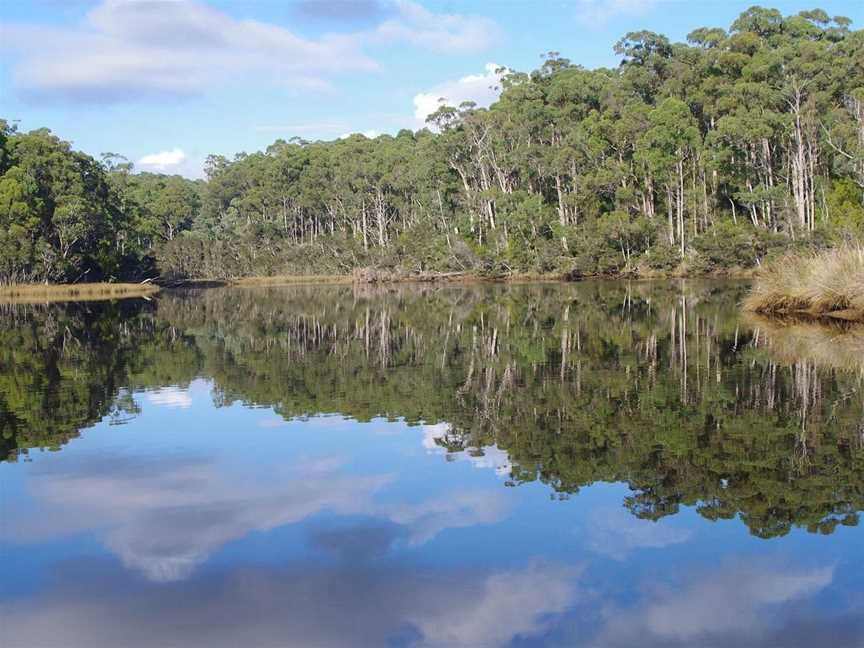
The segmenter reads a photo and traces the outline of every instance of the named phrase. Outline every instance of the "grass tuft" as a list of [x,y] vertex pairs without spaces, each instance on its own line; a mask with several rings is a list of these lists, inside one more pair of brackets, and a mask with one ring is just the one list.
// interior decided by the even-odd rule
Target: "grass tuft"
[[853,320],[864,319],[864,247],[857,245],[847,245],[839,248],[811,255],[792,254],[783,257],[764,270],[759,276],[750,294],[744,302],[744,310],[769,315],[806,315],[814,317],[834,317]]

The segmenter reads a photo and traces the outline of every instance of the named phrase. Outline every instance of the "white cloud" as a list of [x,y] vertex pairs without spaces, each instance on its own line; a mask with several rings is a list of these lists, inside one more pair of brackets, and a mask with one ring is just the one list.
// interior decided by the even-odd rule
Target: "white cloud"
[[692,537],[692,531],[671,526],[667,523],[639,519],[620,508],[609,507],[594,510],[588,517],[585,533],[588,547],[597,553],[622,561],[634,550],[665,547],[686,542]]
[[659,0],[580,0],[578,5],[579,19],[587,25],[593,25],[604,24],[615,18],[621,16],[638,15],[646,12],[656,5]]
[[193,179],[204,178],[204,160],[199,157],[189,157],[182,148],[176,147],[171,149],[145,155],[136,162],[136,167],[142,171],[181,175]]
[[487,107],[497,100],[500,94],[500,85],[502,77],[507,73],[507,69],[495,63],[487,63],[483,73],[466,76],[454,81],[448,81],[437,85],[427,91],[416,94],[413,100],[415,122],[418,128],[425,126],[425,119],[443,105],[457,106],[463,102],[470,101],[481,107]]
[[139,166],[149,167],[160,170],[163,170],[180,165],[186,161],[186,154],[182,149],[174,147],[173,149],[150,154],[143,156],[138,162]]
[[193,95],[251,74],[268,74],[279,84],[306,90],[319,88],[326,83],[316,76],[378,69],[377,64],[360,51],[360,39],[347,35],[326,35],[318,39],[302,38],[282,27],[260,21],[238,19],[193,0],[103,0],[87,17],[80,27],[69,29],[19,23],[7,23],[4,28],[5,46],[22,54],[15,70],[21,86],[33,92],[83,99],[126,99],[144,95]]
[[374,139],[383,134],[379,131],[374,129],[371,129],[360,132],[349,132],[343,133],[340,137],[340,139],[346,139],[354,135],[358,134],[362,135],[368,139]]
[[381,24],[374,33],[374,37],[383,42],[396,41],[404,41],[424,49],[447,53],[461,53],[481,51],[489,48],[499,37],[499,30],[495,22],[490,18],[457,14],[436,14],[410,0],[396,0],[398,18],[388,20]]
[[71,28],[8,21],[3,28],[3,48],[18,53],[13,67],[18,84],[30,93],[90,101],[130,100],[141,96],[197,96],[209,90],[258,75],[269,78],[272,83],[294,94],[332,92],[334,87],[327,77],[346,73],[373,72],[381,67],[363,51],[366,45],[401,42],[436,51],[461,52],[482,50],[493,42],[499,32],[493,20],[482,17],[434,13],[409,0],[396,0],[394,17],[384,21],[374,30],[340,34],[332,33],[313,38],[302,37],[279,25],[256,20],[238,18],[194,0],[102,0],[79,25]]

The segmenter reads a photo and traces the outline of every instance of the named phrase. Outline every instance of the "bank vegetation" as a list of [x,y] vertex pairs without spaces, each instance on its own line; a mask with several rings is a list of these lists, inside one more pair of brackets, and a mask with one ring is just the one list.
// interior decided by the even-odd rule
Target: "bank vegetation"
[[815,317],[819,318],[828,317],[853,321],[864,321],[864,248],[860,245],[847,245],[836,249],[810,254],[792,254],[784,256],[768,266],[759,276],[750,294],[745,301],[745,308],[750,311],[767,315]]
[[141,297],[148,297],[158,293],[159,287],[151,283],[109,283],[52,284],[18,284],[0,285],[0,303],[39,303],[61,301],[81,301]]

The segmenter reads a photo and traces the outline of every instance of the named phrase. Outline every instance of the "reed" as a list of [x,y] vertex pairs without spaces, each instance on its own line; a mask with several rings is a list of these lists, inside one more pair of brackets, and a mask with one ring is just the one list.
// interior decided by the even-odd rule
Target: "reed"
[[80,284],[18,284],[0,285],[0,303],[36,303],[58,301],[83,301],[137,297],[146,297],[159,292],[159,287],[153,284],[113,283],[82,283]]
[[864,248],[860,245],[846,245],[839,248],[811,255],[794,254],[784,256],[761,272],[749,296],[745,299],[744,306],[745,310],[766,315],[803,315],[813,317],[829,317],[851,320],[864,320]]

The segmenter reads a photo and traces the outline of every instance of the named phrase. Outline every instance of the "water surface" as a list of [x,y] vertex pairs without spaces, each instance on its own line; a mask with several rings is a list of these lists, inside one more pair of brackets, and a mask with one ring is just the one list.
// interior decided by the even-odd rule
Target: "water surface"
[[435,647],[864,646],[864,535],[857,523],[864,504],[864,366],[860,330],[748,321],[739,314],[742,284],[588,282],[574,285],[354,288],[341,286],[214,290],[163,294],[155,301],[0,307],[0,559],[0,643],[4,648],[70,646]]

